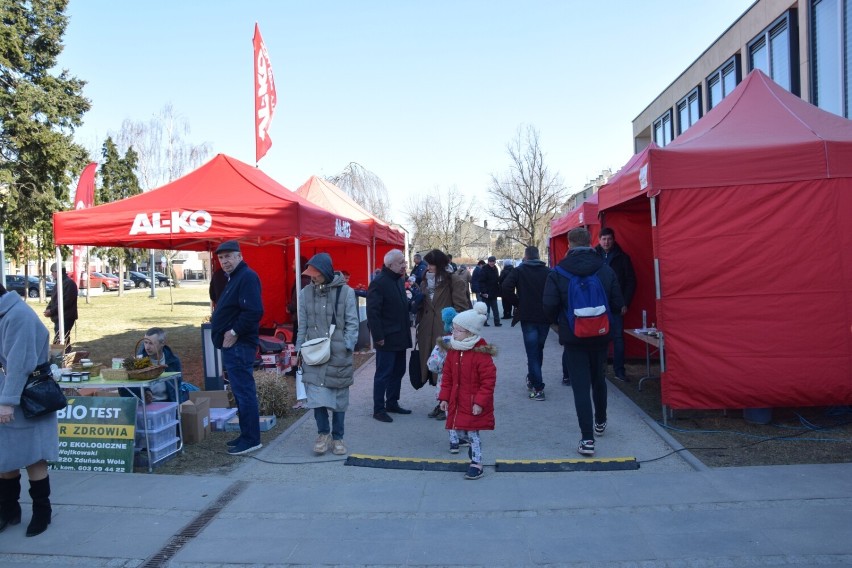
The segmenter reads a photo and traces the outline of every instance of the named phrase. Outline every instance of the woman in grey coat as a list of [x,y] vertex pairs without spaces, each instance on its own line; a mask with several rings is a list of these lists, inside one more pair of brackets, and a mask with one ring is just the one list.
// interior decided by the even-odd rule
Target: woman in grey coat
[[[353,354],[358,334],[358,321],[356,297],[353,289],[346,285],[344,275],[334,271],[331,258],[327,253],[319,253],[310,259],[303,274],[311,277],[311,283],[300,290],[300,302],[298,310],[298,330],[296,350],[301,351],[302,344],[311,339],[328,337],[331,324],[335,321],[335,329],[331,337],[330,359],[322,365],[301,365],[307,398],[307,408],[313,408],[318,434],[313,450],[318,456],[326,453],[330,447],[333,454],[342,455],[348,452],[343,442],[345,413],[349,402],[349,389],[354,377]],[[329,409],[333,415],[329,426]]]
[[20,397],[28,377],[35,372],[49,372],[49,332],[32,309],[15,293],[10,293],[0,284],[0,406],[0,533],[8,526],[20,524],[22,511],[19,502],[21,483],[20,469],[27,468],[33,512],[31,521],[27,528],[26,536],[34,536],[45,531],[51,520],[50,491],[47,460],[56,461],[58,457],[58,428],[56,412],[34,419],[26,419],[20,407]]

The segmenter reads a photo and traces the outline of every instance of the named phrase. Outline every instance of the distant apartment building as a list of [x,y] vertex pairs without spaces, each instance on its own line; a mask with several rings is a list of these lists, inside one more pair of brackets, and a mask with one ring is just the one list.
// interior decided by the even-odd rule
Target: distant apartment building
[[584,185],[583,189],[569,197],[561,211],[556,217],[573,210],[582,203],[586,201],[599,191],[598,190],[607,183],[612,174],[611,169],[605,169],[595,178],[589,181]]
[[789,91],[824,110],[849,118],[852,105],[852,0],[757,0],[655,99],[633,120],[634,151],[639,153],[653,141],[663,148],[726,97],[749,72],[758,68]]

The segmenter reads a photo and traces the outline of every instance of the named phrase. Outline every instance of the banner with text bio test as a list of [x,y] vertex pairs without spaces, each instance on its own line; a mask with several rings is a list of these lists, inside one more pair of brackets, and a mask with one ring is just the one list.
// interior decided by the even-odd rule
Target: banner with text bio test
[[130,474],[133,470],[137,399],[130,397],[70,397],[66,408],[57,412],[59,433],[59,458],[57,462],[50,462],[50,469],[102,472],[126,472]]

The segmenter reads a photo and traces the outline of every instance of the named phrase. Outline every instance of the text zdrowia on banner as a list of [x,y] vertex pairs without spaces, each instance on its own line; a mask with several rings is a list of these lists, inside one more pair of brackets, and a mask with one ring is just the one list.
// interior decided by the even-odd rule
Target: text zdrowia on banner
[[[85,209],[93,206],[95,182],[95,176],[98,163],[92,162],[87,165],[81,174],[76,190],[74,199],[75,205],[75,209]],[[70,278],[79,284],[81,274],[87,271],[84,245],[74,245],[72,251],[72,268]],[[61,270],[56,275],[58,285],[61,286],[62,278]]]
[[254,55],[255,130],[256,136],[256,163],[267,153],[272,144],[269,134],[269,130],[275,109],[277,99],[274,80],[268,52],[262,38],[259,28],[256,22],[253,39]]

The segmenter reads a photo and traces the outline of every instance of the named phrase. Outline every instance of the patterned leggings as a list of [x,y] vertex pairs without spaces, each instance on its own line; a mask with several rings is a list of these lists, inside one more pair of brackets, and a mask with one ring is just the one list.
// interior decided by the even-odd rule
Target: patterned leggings
[[470,431],[449,429],[449,439],[451,444],[460,442],[460,439],[467,439],[470,445],[469,454],[470,458],[473,463],[480,464],[482,463],[481,442],[479,431]]

